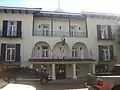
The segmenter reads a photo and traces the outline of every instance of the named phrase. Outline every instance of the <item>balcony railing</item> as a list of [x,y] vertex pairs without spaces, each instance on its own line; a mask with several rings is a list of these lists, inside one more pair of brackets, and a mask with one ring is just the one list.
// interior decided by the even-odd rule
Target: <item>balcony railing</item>
[[85,31],[75,32],[74,33],[70,32],[58,31],[52,31],[54,32],[50,31],[45,31],[47,32],[43,31],[39,31],[35,30],[34,32],[34,36],[48,36],[61,37],[63,36],[68,37],[86,37],[87,36]]
[[53,56],[45,57],[38,57],[34,56],[30,58],[33,59],[44,59],[42,60],[47,59],[93,59],[90,57],[82,57],[84,58],[78,57],[71,57],[65,56],[61,57],[59,56],[55,56],[51,57]]

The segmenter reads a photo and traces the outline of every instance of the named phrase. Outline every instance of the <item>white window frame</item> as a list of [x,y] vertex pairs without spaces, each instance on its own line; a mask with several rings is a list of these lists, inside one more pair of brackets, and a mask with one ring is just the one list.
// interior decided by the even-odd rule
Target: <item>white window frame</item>
[[[6,43],[6,54],[5,58],[6,56],[5,61],[10,62],[8,61],[12,62],[11,61],[15,61],[16,58],[13,60],[12,59],[12,51],[15,50],[15,56],[13,57],[16,57],[16,52],[16,47],[12,48],[8,48],[7,45]],[[10,56],[10,60],[7,59],[8,55],[7,51],[10,50],[10,54],[9,52]]]
[[82,54],[84,54],[82,46],[81,48],[80,46],[81,50],[80,51],[81,55],[81,59],[85,58],[84,57],[84,55]]
[[77,26],[75,25],[70,25],[70,31],[71,37],[74,37],[75,35]]
[[[103,59],[106,60],[110,60],[110,55],[109,46],[107,49],[103,49]],[[108,53],[109,54],[106,54],[106,50]],[[108,57],[108,58],[107,59],[107,57]]]
[[[78,53],[76,49],[73,49],[72,52],[72,57],[78,57]],[[77,56],[74,54],[77,53]]]
[[[17,21],[8,21],[7,36],[17,36]],[[10,26],[12,29],[12,31],[10,31]],[[11,23],[12,22],[15,24],[11,25]]]
[[[47,56],[47,55],[49,52],[48,47],[47,49],[43,49],[42,47],[42,57],[47,57],[50,55]],[[46,47],[47,47],[47,46],[46,45]],[[43,55],[44,53],[44,56]]]
[[101,25],[101,38],[103,39],[107,39],[108,37],[108,26],[106,25]]
[[[49,36],[49,24],[41,24],[42,28],[42,36]],[[43,26],[47,26],[47,28],[45,27]],[[43,33],[44,31],[44,35]]]

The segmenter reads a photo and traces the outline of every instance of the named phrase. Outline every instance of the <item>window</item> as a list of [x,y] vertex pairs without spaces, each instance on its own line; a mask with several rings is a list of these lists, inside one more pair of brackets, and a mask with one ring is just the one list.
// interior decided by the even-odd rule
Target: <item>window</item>
[[42,57],[48,57],[48,46],[42,46]]
[[49,33],[49,24],[43,24],[41,25],[42,27],[42,36],[50,36],[48,35]]
[[108,47],[104,49],[103,50],[103,59],[106,60],[110,60],[110,56],[109,47]]
[[76,27],[78,26],[75,25],[70,25],[70,36],[73,37],[75,36]]
[[77,57],[77,51],[76,50],[72,50],[72,57]]
[[78,55],[77,49],[78,48],[74,47],[72,49],[72,57],[77,57]]
[[17,34],[17,21],[8,21],[8,27],[7,32],[7,36],[16,36]]
[[6,61],[15,61],[16,57],[16,44],[7,44],[6,47]]
[[101,38],[104,39],[108,38],[108,26],[106,25],[101,25]]

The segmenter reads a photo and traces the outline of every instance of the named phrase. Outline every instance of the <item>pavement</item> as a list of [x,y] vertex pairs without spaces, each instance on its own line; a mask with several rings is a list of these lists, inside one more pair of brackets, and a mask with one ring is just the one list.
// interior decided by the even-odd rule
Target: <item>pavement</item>
[[56,80],[48,82],[49,83],[45,85],[41,85],[40,82],[21,82],[21,81],[17,83],[21,84],[24,84],[31,85],[35,87],[36,87],[37,90],[89,90],[85,87],[84,82],[84,80],[76,80],[67,79],[63,80]]

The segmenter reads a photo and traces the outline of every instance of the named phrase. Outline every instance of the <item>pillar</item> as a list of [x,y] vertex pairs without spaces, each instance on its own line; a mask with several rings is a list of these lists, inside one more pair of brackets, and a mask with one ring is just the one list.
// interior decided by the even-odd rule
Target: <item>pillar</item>
[[52,64],[52,80],[56,80],[55,69],[55,64]]
[[29,64],[31,65],[28,67],[33,68],[33,64]]
[[76,72],[76,64],[73,64],[73,79],[77,79]]
[[93,62],[92,67],[92,73],[95,74],[95,64]]

